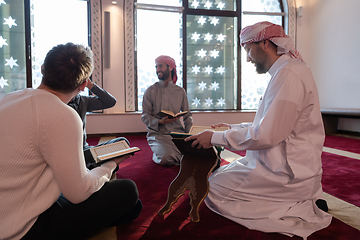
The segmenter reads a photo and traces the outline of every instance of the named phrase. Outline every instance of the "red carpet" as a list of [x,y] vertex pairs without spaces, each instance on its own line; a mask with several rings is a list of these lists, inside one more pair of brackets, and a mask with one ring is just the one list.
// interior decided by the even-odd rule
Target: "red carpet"
[[[164,217],[157,215],[157,211],[164,205],[167,199],[167,190],[169,185],[178,173],[179,167],[165,167],[155,164],[152,160],[152,153],[148,145],[144,135],[125,136],[133,146],[141,147],[142,151],[138,152],[131,158],[125,161],[120,165],[120,169],[117,173],[117,178],[128,178],[134,180],[137,184],[140,196],[144,206],[143,210],[139,217],[132,223],[117,228],[117,233],[118,239],[132,240],[169,239],[173,240],[196,239],[204,239],[208,240],[215,239],[227,240],[238,239],[276,240],[289,239],[302,239],[295,236],[292,238],[279,234],[273,233],[265,233],[248,229],[240,225],[214,213],[207,208],[203,202],[200,208],[200,222],[196,223],[189,222],[188,214],[190,210],[189,197],[186,195],[180,198],[178,202],[172,207],[172,212]],[[353,190],[359,188],[359,183],[355,179],[357,174],[360,170],[360,166],[351,160],[351,165],[346,166],[348,162],[340,164],[340,162],[347,161],[333,155],[324,153],[323,156],[324,177],[323,184],[324,191],[351,203],[359,202],[359,198]],[[334,218],[331,225],[327,228],[317,232],[308,237],[308,240],[332,239],[347,240],[359,239],[360,231],[349,226]],[[96,144],[97,140],[89,139],[88,143]],[[350,145],[348,142],[344,147]]]
[[337,149],[351,152],[360,154],[360,139],[348,138],[349,137],[331,136],[326,136],[325,142],[324,145],[326,147],[333,148]]

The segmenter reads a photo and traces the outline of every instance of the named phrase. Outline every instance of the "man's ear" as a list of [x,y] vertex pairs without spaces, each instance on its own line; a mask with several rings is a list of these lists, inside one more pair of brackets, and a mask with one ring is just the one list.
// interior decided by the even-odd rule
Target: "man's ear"
[[172,67],[168,66],[169,71],[171,72],[173,69]]
[[266,50],[269,46],[270,43],[269,40],[264,40],[261,42],[264,49]]

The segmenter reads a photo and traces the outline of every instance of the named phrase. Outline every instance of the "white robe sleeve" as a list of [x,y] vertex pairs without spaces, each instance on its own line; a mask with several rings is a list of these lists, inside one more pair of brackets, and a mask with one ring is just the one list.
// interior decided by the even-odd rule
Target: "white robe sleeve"
[[228,130],[223,133],[223,138],[218,137],[219,133],[214,133],[212,140],[212,144],[225,146],[231,149],[240,150],[256,150],[265,149],[273,147],[286,139],[291,133],[302,109],[302,103],[305,95],[303,83],[299,79],[293,72],[286,70],[281,70],[277,75],[274,80],[269,86],[262,102],[265,113],[260,113],[258,112],[256,117],[260,118],[258,121],[243,128],[236,127]]

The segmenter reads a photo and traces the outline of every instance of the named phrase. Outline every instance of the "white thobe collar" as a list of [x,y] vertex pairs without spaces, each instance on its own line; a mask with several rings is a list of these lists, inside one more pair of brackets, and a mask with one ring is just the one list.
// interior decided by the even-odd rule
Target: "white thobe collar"
[[290,59],[291,59],[291,55],[287,53],[282,55],[274,62],[274,63],[270,68],[268,71],[268,73],[269,73],[271,77],[278,71],[283,64],[284,63]]

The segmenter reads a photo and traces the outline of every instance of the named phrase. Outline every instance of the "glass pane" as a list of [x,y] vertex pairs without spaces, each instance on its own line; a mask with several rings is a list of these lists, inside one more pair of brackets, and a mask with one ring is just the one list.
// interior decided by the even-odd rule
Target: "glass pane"
[[199,16],[191,15],[187,15],[187,50],[186,54],[187,66],[187,91],[190,107],[190,109],[237,109],[237,53],[238,49],[237,36],[237,19],[232,17]]
[[243,0],[241,1],[242,7],[242,11],[262,12],[276,12],[280,13],[281,12],[280,1],[278,0]]
[[32,58],[32,72],[33,88],[37,88],[41,82],[41,66],[45,57],[47,52],[55,45],[71,42],[79,44],[88,45],[88,14],[87,1],[71,0],[64,0],[60,1],[56,0],[31,0],[31,14]]
[[178,7],[182,6],[182,0],[137,0],[137,3],[148,4],[158,5],[169,6],[173,6]]
[[[264,93],[269,80],[270,80],[270,76],[268,73],[264,74],[258,74],[255,70],[255,68],[253,64],[246,61],[246,54],[245,50],[241,47],[241,109],[246,110],[256,110],[258,107],[258,103],[261,97]],[[243,27],[254,24],[261,21],[269,21],[281,25],[282,18],[279,16],[253,15],[242,15],[242,25]]]
[[261,15],[254,15],[242,14],[242,19],[241,24],[242,22],[242,28],[247,26],[252,25],[258,22],[264,21],[268,21],[273,23],[275,24],[282,25],[282,17],[280,16]]
[[189,2],[188,7],[194,9],[199,9],[216,10],[231,11],[235,11],[236,9],[236,0],[212,0],[214,1],[208,0],[207,1],[201,0],[189,0]]
[[158,81],[155,68],[155,58],[161,55],[168,55],[175,59],[178,78],[177,85],[182,86],[183,77],[182,76],[182,14],[178,13],[158,11],[146,10],[137,9],[136,30],[137,65],[137,71],[138,107],[140,112],[142,109],[142,105],[143,95],[145,91],[149,86]]
[[25,38],[24,2],[23,0],[12,0],[10,1],[0,1],[0,19],[3,21],[0,25],[0,92],[0,98],[10,92],[26,88],[26,61]]

